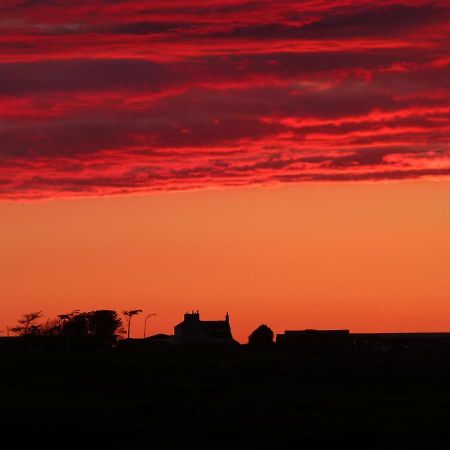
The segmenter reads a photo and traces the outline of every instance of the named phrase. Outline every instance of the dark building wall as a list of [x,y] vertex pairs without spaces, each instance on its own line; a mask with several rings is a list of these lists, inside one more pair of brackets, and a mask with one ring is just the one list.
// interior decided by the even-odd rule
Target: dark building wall
[[278,334],[276,340],[277,345],[282,347],[303,350],[330,350],[348,347],[351,343],[349,330],[288,330],[282,334]]

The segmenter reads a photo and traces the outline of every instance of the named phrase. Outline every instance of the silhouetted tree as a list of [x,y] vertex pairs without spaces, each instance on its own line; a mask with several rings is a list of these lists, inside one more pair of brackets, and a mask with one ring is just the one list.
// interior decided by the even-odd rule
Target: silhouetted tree
[[42,326],[35,322],[42,317],[42,311],[38,311],[29,313],[23,315],[21,319],[18,320],[19,325],[10,329],[12,331],[22,336],[28,336],[41,334],[40,333]]
[[66,318],[62,321],[61,326],[61,334],[66,336],[73,337],[77,337],[88,336],[90,328],[89,323],[89,313],[81,312],[83,313],[77,313]]
[[274,334],[270,327],[269,328],[266,324],[262,324],[251,333],[249,337],[249,345],[256,347],[266,347],[271,346],[273,342]]
[[75,310],[68,313],[60,314],[58,316],[59,319],[61,324],[71,319],[75,316],[79,314],[80,312],[79,310]]
[[92,336],[100,339],[104,342],[111,343],[115,342],[122,331],[122,321],[119,317],[116,311],[110,310],[95,310],[97,311],[81,312],[75,311],[66,315],[60,315],[61,325],[61,334],[67,336],[75,337]]
[[134,310],[127,310],[123,311],[123,314],[128,317],[127,328],[127,337],[129,340],[130,336],[131,324],[131,319],[133,316],[138,314],[142,312],[142,310],[141,309],[138,309]]
[[48,319],[45,323],[41,325],[40,334],[44,336],[56,336],[60,335],[60,321],[57,319]]
[[97,310],[89,313],[89,330],[92,335],[103,340],[105,342],[111,343],[115,342],[122,330],[122,321],[115,310]]

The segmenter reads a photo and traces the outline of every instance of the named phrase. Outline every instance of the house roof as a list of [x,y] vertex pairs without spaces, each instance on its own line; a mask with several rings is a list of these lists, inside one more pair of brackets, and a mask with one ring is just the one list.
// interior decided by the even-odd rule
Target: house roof
[[206,327],[212,329],[226,328],[230,328],[229,322],[225,320],[209,321],[199,320],[194,322],[184,321],[181,322],[174,327],[177,327],[187,325],[198,324],[204,327]]

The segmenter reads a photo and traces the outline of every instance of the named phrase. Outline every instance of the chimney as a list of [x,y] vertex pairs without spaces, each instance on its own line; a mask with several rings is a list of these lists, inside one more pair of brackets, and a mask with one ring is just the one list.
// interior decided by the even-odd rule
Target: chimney
[[199,311],[197,309],[196,313],[193,309],[192,312],[189,312],[185,313],[184,317],[184,321],[187,322],[199,321],[200,319]]

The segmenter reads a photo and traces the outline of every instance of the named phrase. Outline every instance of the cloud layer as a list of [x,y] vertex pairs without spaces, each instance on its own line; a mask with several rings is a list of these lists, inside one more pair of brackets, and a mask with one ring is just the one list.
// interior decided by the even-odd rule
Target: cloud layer
[[407,1],[322,0],[298,1],[175,0],[163,2],[136,0],[81,0],[75,3],[61,0],[4,0],[0,9],[0,199],[27,200],[42,198],[103,195],[260,184],[386,180],[450,177],[450,8],[447,2]]

